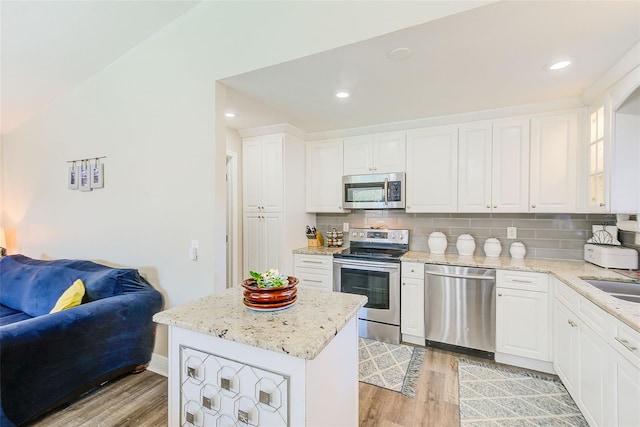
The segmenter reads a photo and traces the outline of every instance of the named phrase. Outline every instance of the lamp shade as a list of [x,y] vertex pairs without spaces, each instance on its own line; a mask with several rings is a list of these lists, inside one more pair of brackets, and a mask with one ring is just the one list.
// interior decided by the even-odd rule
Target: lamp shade
[[4,228],[0,228],[0,247],[2,248],[6,248],[6,239],[5,235]]

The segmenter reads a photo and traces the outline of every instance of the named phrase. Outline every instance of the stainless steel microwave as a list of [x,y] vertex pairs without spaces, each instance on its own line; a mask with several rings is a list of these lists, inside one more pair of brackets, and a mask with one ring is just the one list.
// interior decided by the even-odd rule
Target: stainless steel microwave
[[344,176],[342,181],[343,191],[343,196],[342,205],[344,209],[397,209],[405,208],[405,173],[390,173],[386,174],[378,174],[354,175]]

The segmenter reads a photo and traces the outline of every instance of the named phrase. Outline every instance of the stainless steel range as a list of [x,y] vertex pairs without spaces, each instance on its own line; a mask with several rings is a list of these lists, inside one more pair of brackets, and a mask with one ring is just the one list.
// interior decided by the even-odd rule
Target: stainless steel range
[[408,251],[409,230],[373,229],[350,229],[350,247],[341,253],[334,255],[334,291],[358,294],[368,296],[368,303],[358,313],[359,336],[396,344],[400,343],[400,257]]

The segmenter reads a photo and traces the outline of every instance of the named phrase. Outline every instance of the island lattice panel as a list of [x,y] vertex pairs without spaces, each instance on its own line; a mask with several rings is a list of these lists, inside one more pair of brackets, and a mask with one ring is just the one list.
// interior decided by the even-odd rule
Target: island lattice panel
[[182,345],[180,351],[181,417],[181,427],[205,427],[288,426],[289,414],[288,399],[289,377],[285,375],[242,363]]

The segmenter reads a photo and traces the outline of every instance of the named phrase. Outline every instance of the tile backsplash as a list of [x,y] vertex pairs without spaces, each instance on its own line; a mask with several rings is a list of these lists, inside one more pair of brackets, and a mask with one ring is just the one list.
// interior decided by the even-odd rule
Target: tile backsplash
[[[484,256],[483,244],[487,237],[497,237],[503,246],[501,256],[509,256],[509,247],[512,242],[521,241],[527,249],[526,258],[536,258],[578,260],[583,259],[583,244],[592,236],[592,225],[615,225],[616,215],[592,214],[453,214],[442,213],[422,214],[408,214],[400,211],[386,210],[362,210],[347,214],[316,214],[317,229],[325,233],[333,228],[342,230],[343,223],[348,222],[351,227],[367,227],[385,225],[389,228],[410,229],[410,250],[421,251],[428,251],[428,237],[432,231],[441,231],[447,236],[448,244],[447,253],[457,253],[455,245],[457,237],[461,234],[468,233],[474,237],[476,242],[475,255]],[[507,239],[507,227],[517,227],[517,239]]]

